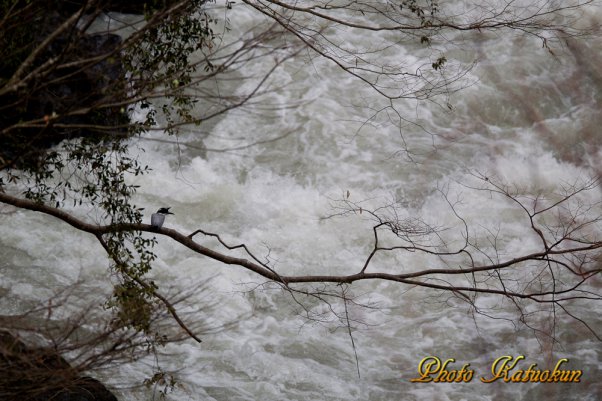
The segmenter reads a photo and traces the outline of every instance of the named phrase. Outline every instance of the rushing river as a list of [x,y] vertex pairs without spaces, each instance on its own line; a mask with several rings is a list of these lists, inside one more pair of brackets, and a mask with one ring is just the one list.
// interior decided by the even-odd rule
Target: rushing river
[[[551,54],[533,38],[484,33],[464,36],[465,46],[445,55],[453,63],[477,63],[461,81],[467,87],[438,103],[399,103],[397,107],[408,121],[399,129],[395,115],[374,112],[388,103],[330,63],[301,53],[276,71],[267,85],[279,89],[266,95],[254,112],[234,111],[205,126],[183,131],[176,140],[195,147],[158,142],[162,133],[152,133],[136,142],[141,158],[153,171],[134,182],[140,186],[137,200],[147,214],[168,205],[176,215],[167,217],[166,226],[187,233],[199,228],[222,235],[231,244],[245,243],[262,258],[267,255],[280,274],[347,274],[359,271],[371,249],[372,222],[362,213],[324,218],[337,213],[338,200],[345,199],[370,209],[397,202],[403,217],[420,217],[434,226],[451,228],[443,234],[451,243],[462,240],[462,230],[438,187],[460,201],[455,208],[470,226],[471,234],[481,238],[497,231],[501,259],[528,252],[535,244],[522,213],[505,200],[460,185],[473,183],[470,173],[478,171],[535,193],[557,193],[560,184],[602,175],[602,42],[597,38],[575,40]],[[480,296],[478,305],[487,313],[479,314],[449,294],[387,282],[357,283],[345,289],[368,307],[349,306],[356,357],[346,324],[329,312],[328,304],[302,298],[303,308],[288,294],[263,285],[264,279],[238,267],[223,265],[191,253],[164,237],[158,237],[156,283],[172,292],[193,291],[187,303],[199,313],[185,316],[208,328],[200,345],[190,341],[166,346],[160,366],[176,372],[179,384],[168,400],[530,400],[601,400],[602,346],[581,324],[561,316],[556,324],[556,344],[543,332],[550,327],[543,313],[528,322],[542,332],[537,332],[520,322],[510,302],[494,296]],[[49,296],[60,287],[82,279],[89,288],[107,288],[106,259],[96,241],[47,217],[13,210],[2,215],[2,307],[11,312]],[[581,384],[481,383],[478,377],[487,376],[496,357],[525,355],[525,364],[551,368],[559,358],[569,358],[569,368],[583,370]],[[456,359],[455,369],[469,362],[476,375],[470,383],[411,383],[421,359],[430,356]],[[102,371],[97,376],[117,389],[121,401],[149,400],[150,391],[124,388],[149,375],[151,360],[120,367],[118,373]],[[410,253],[380,258],[373,268],[384,271],[412,271],[433,262],[422,254]],[[265,20],[237,4],[229,16],[241,32]],[[585,305],[577,311],[598,333],[602,333],[601,310]],[[587,19],[601,21],[602,13],[598,5],[589,9]],[[409,59],[417,43],[395,49]],[[585,197],[592,203],[601,200],[598,188]],[[220,250],[218,244],[209,240],[204,243]],[[280,139],[247,145],[287,134]],[[331,306],[341,313],[340,302]]]

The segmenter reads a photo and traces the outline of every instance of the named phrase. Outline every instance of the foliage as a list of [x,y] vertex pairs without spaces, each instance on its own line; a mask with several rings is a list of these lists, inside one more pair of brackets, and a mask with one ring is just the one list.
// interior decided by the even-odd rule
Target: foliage
[[[196,0],[187,2],[185,9],[176,14],[168,13],[160,23],[142,31],[138,45],[129,48],[123,59],[124,65],[130,76],[129,81],[134,94],[142,97],[150,90],[160,90],[167,94],[167,103],[162,108],[166,130],[170,134],[174,133],[176,122],[195,122],[191,110],[198,100],[186,95],[186,89],[193,81],[193,75],[199,66],[190,61],[191,54],[211,48],[216,36],[211,26],[216,21],[202,9],[208,0]],[[139,106],[146,110],[146,119],[139,129],[147,129],[156,124],[156,114],[148,99],[143,99]],[[209,71],[216,67],[206,58],[204,68]],[[146,14],[145,19],[152,20],[153,14]]]
[[435,17],[438,12],[438,5],[436,1],[432,0],[425,1],[424,4],[420,4],[417,0],[403,0],[399,6],[400,10],[407,8],[420,19],[421,25],[426,27],[432,24],[431,20],[435,18]]
[[[144,174],[150,170],[128,152],[130,138],[156,125],[155,110],[151,106],[152,99],[158,91],[172,103],[164,110],[169,124],[173,119],[171,113],[184,120],[191,120],[190,111],[195,101],[185,95],[184,89],[190,82],[194,68],[188,60],[191,53],[208,46],[215,37],[210,27],[211,20],[203,10],[205,0],[188,1],[181,3],[152,1],[144,6],[144,25],[127,38],[100,37],[104,43],[87,51],[91,42],[99,37],[83,34],[81,25],[87,26],[111,4],[107,1],[91,2],[80,11],[61,8],[48,12],[46,1],[3,1],[0,6],[4,20],[0,25],[0,46],[3,50],[0,68],[2,110],[0,142],[0,168],[6,171],[0,178],[0,188],[10,184],[18,187],[26,199],[60,208],[94,210],[100,222],[115,224],[141,222],[142,214],[131,199],[137,188],[128,182],[128,177]],[[140,331],[148,332],[154,304],[154,284],[144,281],[155,257],[152,250],[156,239],[145,238],[140,231],[116,231],[103,235],[102,241],[111,260],[117,281],[113,297],[106,305],[116,309],[118,318]],[[142,122],[130,121],[127,115],[137,105],[148,112]],[[80,84],[93,90],[82,98],[77,90]],[[33,24],[42,26],[37,34],[29,28]],[[64,28],[61,24],[73,16],[77,17]],[[120,76],[125,72],[130,76],[128,84]],[[100,86],[91,86],[94,80],[100,81]]]

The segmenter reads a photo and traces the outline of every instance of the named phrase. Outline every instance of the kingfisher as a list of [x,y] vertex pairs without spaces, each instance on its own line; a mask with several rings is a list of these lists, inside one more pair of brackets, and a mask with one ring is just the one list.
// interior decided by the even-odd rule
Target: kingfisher
[[171,214],[173,215],[174,213],[169,212],[169,207],[165,208],[160,208],[156,213],[152,214],[151,219],[151,223],[152,227],[157,228],[161,228],[164,222],[165,218],[166,215]]

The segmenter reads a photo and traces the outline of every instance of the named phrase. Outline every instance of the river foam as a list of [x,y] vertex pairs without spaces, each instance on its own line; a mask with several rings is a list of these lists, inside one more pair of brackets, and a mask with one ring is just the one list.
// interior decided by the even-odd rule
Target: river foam
[[[186,234],[199,228],[220,234],[231,244],[244,243],[282,274],[349,274],[360,270],[371,248],[373,222],[363,213],[332,217],[340,200],[348,200],[369,209],[395,204],[402,217],[420,217],[435,226],[451,228],[442,234],[451,248],[461,246],[463,226],[437,188],[444,190],[450,199],[462,199],[456,209],[471,226],[470,234],[483,239],[499,229],[500,259],[537,249],[537,237],[525,232],[525,215],[508,201],[465,187],[474,184],[475,171],[523,188],[529,193],[557,192],[559,183],[568,183],[600,173],[601,150],[589,145],[581,127],[599,126],[600,97],[594,93],[574,89],[591,76],[579,72],[582,59],[566,53],[553,57],[530,40],[483,34],[481,41],[456,54],[458,63],[480,62],[466,77],[468,88],[448,98],[453,110],[430,103],[401,102],[396,105],[411,121],[396,127],[396,117],[382,113],[370,119],[384,101],[328,63],[299,55],[277,70],[268,85],[282,88],[263,97],[264,105],[300,104],[293,108],[278,107],[257,113],[234,111],[205,128],[184,130],[177,141],[198,144],[196,148],[155,142],[162,134],[153,132],[135,144],[146,150],[137,155],[153,171],[131,181],[140,186],[136,201],[145,208],[145,219],[158,207],[169,206],[174,213],[164,224]],[[549,339],[519,322],[512,302],[485,294],[476,301],[482,316],[447,293],[384,282],[357,283],[349,287],[336,287],[375,309],[350,306],[355,351],[345,324],[322,302],[303,298],[303,307],[250,272],[194,255],[160,236],[156,251],[159,257],[153,272],[159,286],[179,291],[210,283],[188,300],[189,307],[202,309],[198,317],[209,327],[227,326],[214,333],[208,329],[200,345],[190,342],[170,345],[163,351],[162,368],[177,371],[179,384],[168,400],[423,400],[566,399],[594,400],[599,398],[600,346],[583,327],[568,319],[559,321],[555,335],[563,341],[553,352]],[[3,217],[2,230],[5,259],[1,284],[13,299],[45,298],[51,291],[40,281],[31,281],[30,268],[40,272],[52,265],[54,273],[43,279],[53,287],[81,279],[106,287],[106,261],[94,242],[52,220],[19,212]],[[467,363],[484,375],[494,359],[503,355],[525,355],[540,366],[559,356],[571,358],[572,367],[584,370],[584,383],[572,386],[504,383],[413,384],[419,360],[430,355],[457,359],[460,365]],[[437,262],[426,255],[412,253],[379,257],[372,270],[410,272]],[[119,376],[99,372],[109,384],[121,386],[149,375],[149,360],[121,368]],[[236,6],[231,18],[252,27],[258,21],[249,10]],[[122,389],[119,398],[127,401],[150,399],[147,391]],[[577,310],[600,331],[598,312],[580,306]],[[549,329],[544,314],[528,322],[539,329]],[[229,151],[228,150],[288,133],[283,139]],[[600,45],[587,40],[583,46],[600,55]],[[589,202],[599,201],[599,191],[583,198]],[[215,241],[207,239],[202,243],[223,251]],[[332,308],[340,314],[346,311],[336,302]],[[402,49],[410,66],[411,50]],[[581,154],[569,150],[582,145]],[[4,302],[6,310],[19,306]],[[361,376],[357,373],[355,350]]]

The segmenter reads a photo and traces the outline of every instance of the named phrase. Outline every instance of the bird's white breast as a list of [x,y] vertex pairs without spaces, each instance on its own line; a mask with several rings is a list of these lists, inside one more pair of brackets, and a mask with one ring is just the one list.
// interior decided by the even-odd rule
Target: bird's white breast
[[151,216],[151,225],[155,227],[159,227],[160,228],[162,226],[165,219],[165,215],[157,213],[156,213]]

